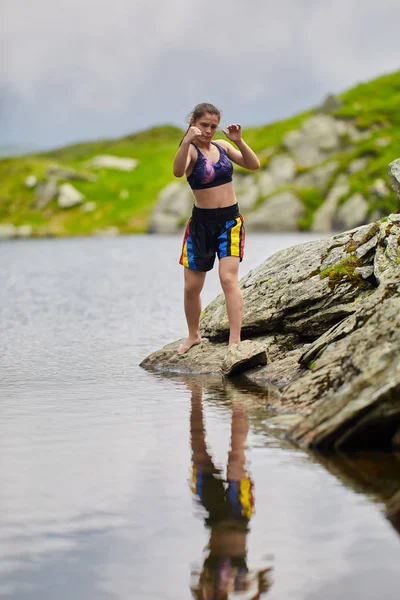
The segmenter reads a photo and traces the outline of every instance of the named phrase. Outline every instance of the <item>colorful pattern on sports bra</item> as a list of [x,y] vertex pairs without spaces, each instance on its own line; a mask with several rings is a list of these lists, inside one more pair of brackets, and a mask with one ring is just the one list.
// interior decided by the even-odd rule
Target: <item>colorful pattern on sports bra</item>
[[220,156],[218,162],[214,163],[206,157],[203,154],[197,146],[193,144],[197,150],[198,157],[192,173],[186,178],[191,188],[195,190],[200,189],[205,189],[218,186],[232,181],[233,167],[232,163],[228,157],[225,149],[216,143],[212,142],[220,151]]

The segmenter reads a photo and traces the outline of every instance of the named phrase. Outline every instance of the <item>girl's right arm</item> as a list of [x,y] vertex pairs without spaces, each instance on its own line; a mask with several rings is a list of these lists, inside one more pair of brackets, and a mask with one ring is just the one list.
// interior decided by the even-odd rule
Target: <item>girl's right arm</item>
[[176,154],[173,165],[173,172],[174,176],[178,177],[182,177],[185,173],[190,164],[191,160],[195,157],[195,150],[192,146],[192,141],[196,139],[201,134],[200,130],[196,127],[191,126],[188,130]]

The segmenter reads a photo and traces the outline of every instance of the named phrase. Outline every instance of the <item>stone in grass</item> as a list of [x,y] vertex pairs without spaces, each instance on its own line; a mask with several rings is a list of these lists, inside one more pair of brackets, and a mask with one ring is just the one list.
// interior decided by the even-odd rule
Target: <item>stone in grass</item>
[[71,184],[65,183],[60,186],[60,194],[58,198],[58,205],[62,208],[70,208],[82,203],[84,199],[84,195],[75,188]]
[[223,374],[227,377],[230,376],[237,375],[241,372],[257,366],[266,365],[267,363],[267,354],[263,346],[250,340],[245,340],[239,344],[232,346],[228,351],[223,361],[221,369]]

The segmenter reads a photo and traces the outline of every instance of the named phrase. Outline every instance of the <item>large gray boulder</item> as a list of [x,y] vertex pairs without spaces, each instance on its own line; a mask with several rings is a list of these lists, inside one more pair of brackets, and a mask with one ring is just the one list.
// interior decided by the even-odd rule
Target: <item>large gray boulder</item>
[[310,169],[298,175],[293,183],[300,188],[315,188],[324,194],[327,191],[329,183],[339,167],[339,163],[336,161],[329,161],[312,169]]
[[[323,239],[279,251],[243,278],[240,283],[244,300],[243,337],[251,340],[268,355],[268,364],[247,370],[241,375],[267,393],[270,385],[278,386],[280,392],[267,399],[273,409],[296,416],[288,435],[300,445],[324,449],[353,449],[371,447],[388,449],[400,447],[400,374],[399,370],[400,338],[400,215],[394,214],[387,218]],[[202,313],[201,330],[204,342],[181,357],[175,354],[179,341],[151,355],[141,363],[146,368],[167,371],[192,373],[219,372],[226,356],[229,327],[224,298],[221,294]]]
[[284,154],[279,154],[272,157],[269,164],[269,171],[273,179],[277,186],[280,186],[292,182],[295,176],[296,172],[296,167],[295,162],[291,156]]
[[337,230],[344,230],[356,227],[365,223],[367,216],[369,207],[368,203],[362,194],[357,192],[350,197],[341,205],[339,207],[333,221],[334,228]]
[[258,186],[254,176],[250,175],[242,175],[236,174],[234,180],[234,188],[236,196],[242,211],[251,210],[255,205],[260,194]]
[[255,211],[249,214],[246,218],[246,227],[248,232],[260,232],[264,231],[279,232],[299,231],[299,221],[305,213],[304,205],[294,193],[288,191],[276,194],[265,200],[261,206]]
[[340,123],[330,115],[322,114],[317,114],[305,120],[300,129],[289,132],[283,139],[283,144],[294,157],[297,163],[303,166],[308,167],[314,166],[322,162],[330,154],[340,148],[341,142],[341,137],[345,133],[338,123]]
[[151,217],[148,229],[149,233],[170,234],[178,233],[182,230],[189,215],[193,204],[193,195],[187,184],[179,181],[174,181],[164,188],[159,194],[155,208]]
[[319,207],[315,213],[311,229],[312,231],[320,233],[328,233],[334,229],[334,219],[341,199],[349,194],[350,186],[348,178],[342,174],[336,180],[328,194],[323,205]]

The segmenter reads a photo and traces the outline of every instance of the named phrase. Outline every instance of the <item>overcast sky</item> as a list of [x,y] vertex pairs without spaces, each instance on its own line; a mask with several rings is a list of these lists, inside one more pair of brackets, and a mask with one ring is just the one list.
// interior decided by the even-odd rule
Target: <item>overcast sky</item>
[[400,45],[398,35],[400,4],[398,0],[234,0],[0,0],[0,146],[6,143],[31,144],[45,149],[76,141],[119,136],[160,123],[172,123],[183,126],[187,115],[196,103],[206,101],[222,108],[225,122],[240,122],[244,125],[265,123],[294,114],[321,102],[327,93],[342,91],[356,83],[399,68]]

